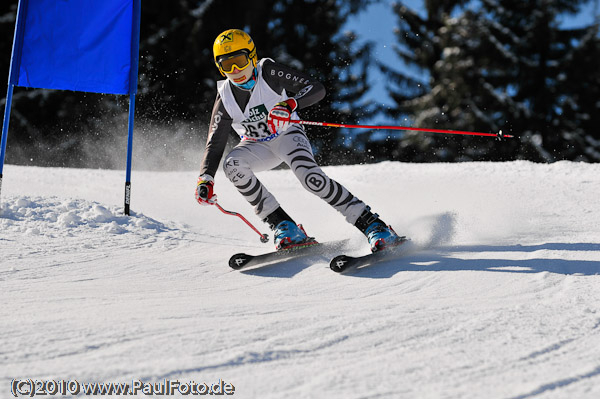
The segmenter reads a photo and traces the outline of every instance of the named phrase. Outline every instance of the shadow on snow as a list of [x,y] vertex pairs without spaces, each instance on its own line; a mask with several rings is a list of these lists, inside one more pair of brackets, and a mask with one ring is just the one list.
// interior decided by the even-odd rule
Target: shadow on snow
[[[372,278],[388,278],[400,272],[407,271],[483,271],[509,273],[535,273],[546,272],[569,275],[596,275],[600,273],[600,261],[578,260],[559,258],[528,258],[529,254],[542,250],[550,250],[570,252],[585,251],[595,252],[600,250],[600,244],[590,243],[548,243],[537,245],[513,245],[491,246],[483,245],[438,247],[432,250],[403,257],[397,259],[382,261],[372,265],[360,268],[348,274],[355,277]],[[499,257],[489,258],[460,259],[460,253],[467,253],[471,256],[481,253],[489,253],[497,252]],[[524,259],[518,259],[502,258],[501,253],[513,253],[523,253]]]

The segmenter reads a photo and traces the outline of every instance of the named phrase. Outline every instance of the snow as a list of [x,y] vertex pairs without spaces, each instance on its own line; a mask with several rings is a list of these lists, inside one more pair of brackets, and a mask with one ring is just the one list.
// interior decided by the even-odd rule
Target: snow
[[[386,162],[380,164],[327,167],[323,169],[368,204],[400,233],[411,237],[414,250],[401,259],[385,262],[341,276],[328,269],[328,256],[319,255],[237,272],[227,266],[228,257],[237,252],[259,253],[272,249],[237,218],[195,203],[193,195],[197,172],[133,171],[131,217],[122,216],[124,177],[123,171],[5,166],[0,219],[0,396],[8,398],[12,379],[76,380],[80,382],[158,382],[170,380],[216,383],[220,380],[234,385],[236,398],[600,398],[600,215],[597,210],[600,193],[600,165],[563,162],[542,165],[526,162],[497,163],[413,164]],[[367,252],[366,239],[329,206],[303,189],[288,170],[260,173],[261,180],[276,194],[285,209],[321,241],[350,238],[346,253],[359,254]],[[221,172],[217,175],[215,189],[224,208],[242,213],[264,233],[266,229]]]

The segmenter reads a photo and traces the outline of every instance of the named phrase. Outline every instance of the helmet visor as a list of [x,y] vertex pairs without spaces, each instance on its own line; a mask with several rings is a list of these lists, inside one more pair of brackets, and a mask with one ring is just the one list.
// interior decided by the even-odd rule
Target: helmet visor
[[250,58],[246,52],[239,52],[239,53],[227,56],[222,57],[217,61],[222,71],[226,73],[230,73],[234,71],[234,67],[240,70],[244,69],[248,66],[250,62]]

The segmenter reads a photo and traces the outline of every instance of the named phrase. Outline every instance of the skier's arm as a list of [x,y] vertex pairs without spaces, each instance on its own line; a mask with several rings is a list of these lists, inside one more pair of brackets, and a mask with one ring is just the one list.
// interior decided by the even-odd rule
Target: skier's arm
[[214,178],[225,148],[232,123],[232,119],[225,110],[219,95],[217,95],[213,109],[206,146],[201,166],[200,174],[197,183],[195,194],[197,202],[203,205],[207,205],[216,203],[216,196],[213,191],[214,182]]
[[294,110],[305,108],[314,104],[321,100],[325,97],[326,90],[322,83],[321,83],[309,75],[273,61],[268,60],[263,63],[263,77],[269,86],[276,92],[281,94],[284,89],[295,101],[297,105]]
[[214,177],[219,166],[222,157],[231,131],[232,119],[227,112],[218,93],[217,95],[211,117],[208,136],[205,150],[201,165],[200,175],[206,174]]

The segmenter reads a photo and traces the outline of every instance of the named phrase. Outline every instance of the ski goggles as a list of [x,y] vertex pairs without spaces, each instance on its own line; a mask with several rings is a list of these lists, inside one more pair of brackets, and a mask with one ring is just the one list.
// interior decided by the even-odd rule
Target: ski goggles
[[246,68],[250,63],[250,59],[248,53],[244,51],[240,51],[242,52],[235,53],[229,56],[225,56],[220,58],[217,62],[221,70],[225,73],[232,73],[235,68],[242,70]]

